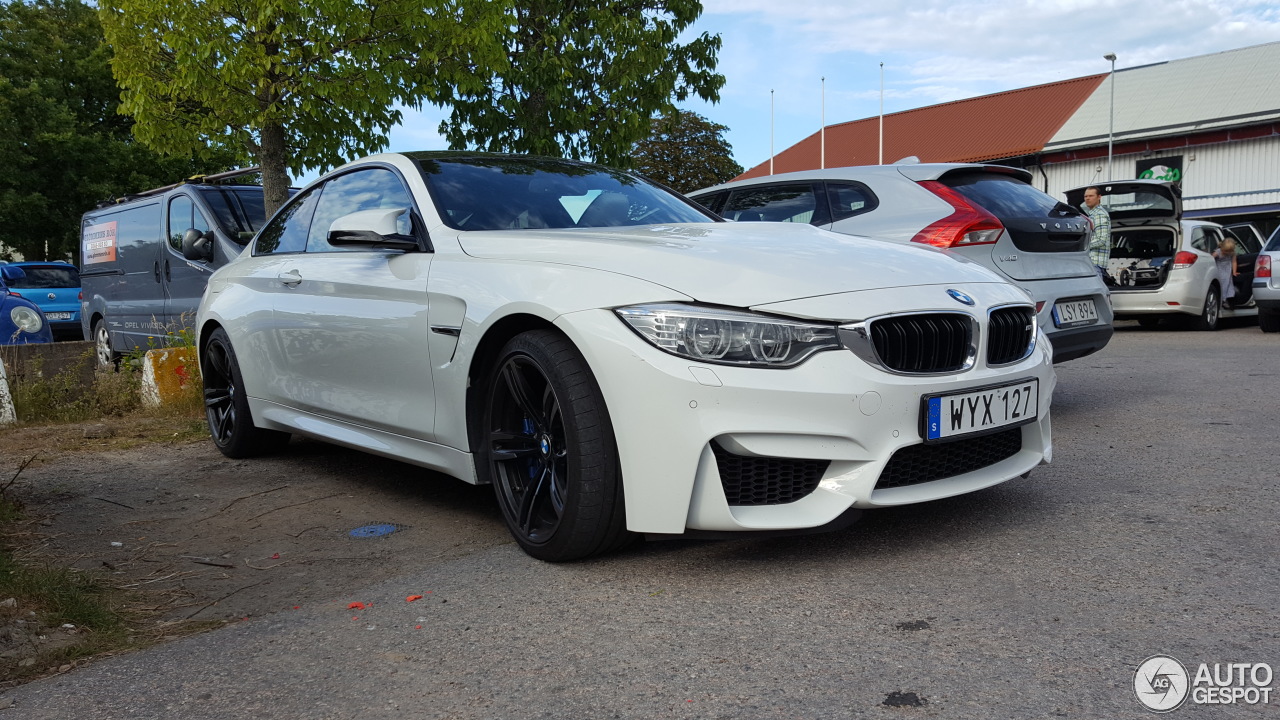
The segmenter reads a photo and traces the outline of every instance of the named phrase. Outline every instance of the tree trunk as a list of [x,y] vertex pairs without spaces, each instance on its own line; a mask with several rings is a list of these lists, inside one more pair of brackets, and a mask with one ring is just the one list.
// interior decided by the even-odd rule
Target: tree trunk
[[285,130],[282,124],[267,124],[261,130],[259,162],[262,172],[266,218],[270,218],[289,198],[288,192],[291,180],[288,174],[286,149]]

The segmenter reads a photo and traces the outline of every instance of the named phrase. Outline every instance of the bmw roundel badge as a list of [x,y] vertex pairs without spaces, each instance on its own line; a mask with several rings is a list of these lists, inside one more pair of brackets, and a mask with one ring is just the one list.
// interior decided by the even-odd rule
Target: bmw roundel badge
[[975,300],[971,297],[964,293],[954,289],[947,289],[947,294],[960,303],[970,306],[975,306]]

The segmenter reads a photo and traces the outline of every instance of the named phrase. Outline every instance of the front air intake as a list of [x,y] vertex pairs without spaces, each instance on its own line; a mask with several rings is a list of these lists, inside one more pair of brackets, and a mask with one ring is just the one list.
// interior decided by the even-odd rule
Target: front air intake
[[818,460],[736,455],[726,450],[713,441],[711,447],[715,457],[728,505],[739,506],[780,505],[796,501],[808,495],[814,491],[830,463],[826,460]]

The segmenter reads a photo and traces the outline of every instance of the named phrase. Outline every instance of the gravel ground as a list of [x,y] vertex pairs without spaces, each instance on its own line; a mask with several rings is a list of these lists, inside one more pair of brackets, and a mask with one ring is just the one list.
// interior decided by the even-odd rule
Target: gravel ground
[[[140,529],[131,543],[160,542],[147,553],[173,566],[187,554],[236,560],[223,585],[187,583],[189,613],[227,589],[263,582],[199,611],[217,617],[249,617],[223,629],[95,663],[0,694],[0,718],[513,718],[655,718],[1143,717],[1149,713],[1133,697],[1134,669],[1151,654],[1170,654],[1194,672],[1198,663],[1263,662],[1280,667],[1280,559],[1280,476],[1276,464],[1280,338],[1240,325],[1215,333],[1147,331],[1125,324],[1103,353],[1059,366],[1054,465],[984,492],[916,507],[876,511],[845,532],[791,539],[650,543],[595,561],[553,566],[530,559],[506,538],[488,492],[449,482],[422,482],[419,470],[313,443],[295,442],[282,457],[248,463],[223,463],[203,445],[125,450],[69,468],[51,460],[24,478],[33,497],[44,498],[66,552],[78,533],[98,543],[115,540],[123,510],[92,497],[104,497],[163,516],[185,506],[202,524],[188,522],[185,542]],[[1184,705],[1175,714],[1207,718],[1280,717],[1280,697],[1265,705]],[[344,534],[366,520],[407,527],[382,539],[352,540]]]

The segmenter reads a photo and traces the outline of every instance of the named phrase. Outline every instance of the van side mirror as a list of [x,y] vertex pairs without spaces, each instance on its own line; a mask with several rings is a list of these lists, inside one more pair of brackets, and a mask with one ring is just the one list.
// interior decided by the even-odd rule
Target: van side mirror
[[204,233],[194,228],[189,228],[184,233],[182,239],[182,253],[185,259],[195,261],[209,261],[213,259],[212,231]]
[[338,247],[360,246],[383,249],[416,250],[420,249],[419,241],[414,235],[400,233],[400,218],[411,212],[410,208],[382,208],[355,212],[338,218],[331,224],[328,235],[328,244]]

